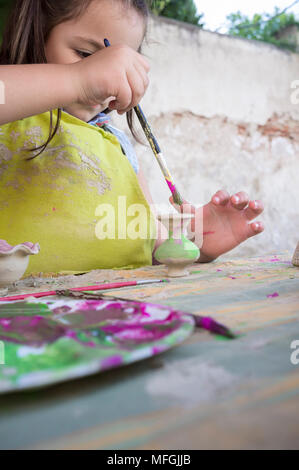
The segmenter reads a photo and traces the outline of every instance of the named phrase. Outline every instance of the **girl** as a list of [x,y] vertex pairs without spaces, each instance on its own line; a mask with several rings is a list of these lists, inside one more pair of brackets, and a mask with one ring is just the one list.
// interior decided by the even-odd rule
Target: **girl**
[[[82,272],[102,268],[134,268],[151,264],[153,253],[166,236],[161,229],[157,238],[149,204],[152,200],[130,143],[123,134],[109,124],[108,109],[127,114],[128,123],[132,131],[132,109],[142,98],[148,86],[149,65],[140,52],[146,29],[148,10],[145,0],[47,0],[16,0],[4,34],[0,55],[0,78],[5,88],[5,104],[0,105],[0,236],[12,245],[28,240],[41,243],[41,253],[32,259],[27,274],[38,272]],[[262,223],[248,223],[264,210],[260,201],[249,201],[247,195],[241,192],[231,197],[224,191],[219,191],[203,209],[203,229],[205,234],[199,262],[211,261],[248,238],[263,231]],[[108,38],[113,45],[109,48],[104,48],[104,38]],[[196,214],[195,221],[201,217],[201,211],[191,207]],[[101,222],[104,214],[105,224]]]

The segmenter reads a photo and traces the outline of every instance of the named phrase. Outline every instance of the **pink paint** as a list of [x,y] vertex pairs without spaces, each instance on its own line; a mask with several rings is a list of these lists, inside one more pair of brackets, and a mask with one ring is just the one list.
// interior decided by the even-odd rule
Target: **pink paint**
[[172,182],[168,179],[166,179],[166,181],[173,195],[176,191],[176,189]]
[[204,236],[211,235],[215,234],[217,232],[209,231],[207,232],[203,232],[203,234]]
[[235,280],[238,278],[230,276],[229,277],[230,279]]
[[211,318],[207,317],[203,317],[201,321],[201,326],[205,329],[210,330],[213,324],[213,320]]
[[218,269],[217,268],[217,272],[222,272],[224,270]]
[[268,295],[267,294],[267,298],[274,298],[279,297],[279,295],[276,291],[275,293]]
[[152,352],[154,355],[159,354],[165,351],[166,347],[161,345],[162,346],[155,346],[152,348]]
[[53,208],[52,211],[56,211],[56,208]]
[[0,323],[4,329],[9,329],[11,324],[11,320],[3,319],[2,320],[1,318]]
[[65,336],[69,338],[75,339],[76,340],[77,338],[77,334],[73,331],[69,331],[71,330],[67,331]]
[[116,367],[122,364],[123,363],[123,359],[122,356],[118,355],[114,355],[116,356],[108,357],[100,362],[103,369],[108,369],[112,367]]
[[36,316],[32,318],[30,322],[30,326],[29,324],[30,327],[34,327],[38,325],[43,319],[43,317],[41,316]]

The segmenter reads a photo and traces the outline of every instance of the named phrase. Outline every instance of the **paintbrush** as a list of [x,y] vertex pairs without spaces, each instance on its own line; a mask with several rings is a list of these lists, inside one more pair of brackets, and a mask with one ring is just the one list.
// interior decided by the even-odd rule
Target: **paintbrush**
[[[174,202],[175,203],[181,206],[183,204],[183,200],[174,183],[172,177],[168,168],[160,147],[157,140],[153,134],[149,124],[139,104],[134,109],[147,139],[156,158],[164,177],[169,188],[172,194]],[[110,43],[108,39],[104,39],[105,47],[109,47]]]
[[[111,283],[101,284],[93,286],[79,287],[75,288],[71,288],[70,291],[75,291],[79,292],[85,291],[108,290],[134,286],[150,284],[155,283],[170,282],[169,280],[159,279],[155,279],[151,280],[141,280],[125,282]],[[57,295],[57,292],[60,292],[60,289],[51,291],[27,294],[23,294],[14,296],[0,298],[0,301],[11,301],[24,300],[27,298],[32,297],[39,298],[49,296]]]
[[[213,334],[219,335],[225,337],[229,339],[234,339],[238,337],[229,329],[225,326],[217,322],[210,317],[205,317],[192,314],[187,314],[192,317],[197,328],[201,328],[208,331]],[[58,290],[57,295],[61,296],[70,297],[93,300],[108,300],[129,302],[144,303],[141,301],[119,297],[114,296],[83,292],[74,292],[67,290]]]

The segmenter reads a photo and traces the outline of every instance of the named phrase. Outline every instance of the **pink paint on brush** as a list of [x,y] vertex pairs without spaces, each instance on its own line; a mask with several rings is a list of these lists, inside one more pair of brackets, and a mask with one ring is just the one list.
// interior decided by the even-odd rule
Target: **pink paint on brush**
[[176,189],[172,182],[168,179],[166,179],[167,185],[168,183],[169,188],[173,195],[176,191]]

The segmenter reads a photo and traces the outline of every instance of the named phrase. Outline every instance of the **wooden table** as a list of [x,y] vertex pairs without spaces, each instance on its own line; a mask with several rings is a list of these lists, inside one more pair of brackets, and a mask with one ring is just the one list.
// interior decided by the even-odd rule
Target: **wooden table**
[[[291,363],[291,343],[299,338],[299,269],[290,265],[291,254],[225,262],[220,261],[205,265],[195,265],[189,277],[175,280],[168,284],[158,284],[112,291],[114,295],[164,304],[201,315],[210,315],[241,334],[235,341],[221,340],[199,329],[186,343],[162,355],[127,367],[33,392],[0,396],[0,448],[5,449],[25,448],[36,449],[243,449],[299,448],[299,365]],[[79,286],[102,280],[160,278],[166,275],[164,266],[155,266],[133,271],[97,271],[81,276],[56,279],[30,279],[18,283],[18,292],[34,292],[46,288]]]

